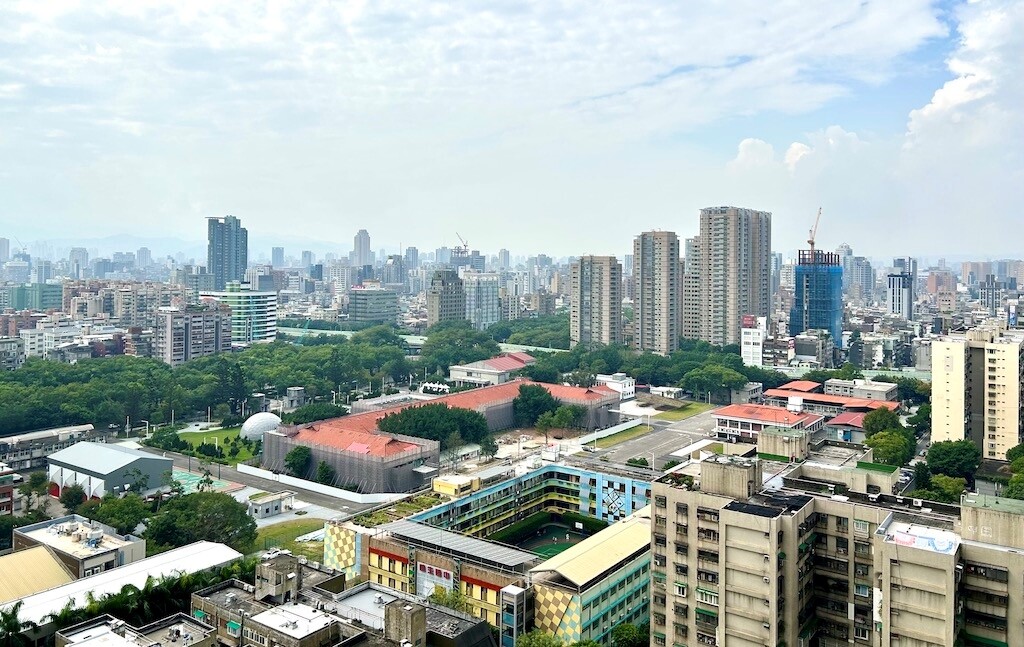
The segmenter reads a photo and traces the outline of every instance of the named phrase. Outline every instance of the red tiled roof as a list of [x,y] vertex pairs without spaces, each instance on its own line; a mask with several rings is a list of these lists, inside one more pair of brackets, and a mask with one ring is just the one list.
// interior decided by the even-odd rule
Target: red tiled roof
[[782,385],[778,388],[781,390],[808,392],[813,392],[822,388],[822,385],[817,382],[806,380],[795,380]]
[[818,415],[804,412],[800,413],[795,413],[783,408],[752,404],[732,404],[713,411],[712,416],[719,417],[736,418],[784,427],[792,427],[799,424],[808,425],[822,418]]
[[844,412],[831,419],[828,423],[830,425],[842,425],[854,427],[859,429],[863,429],[863,422],[864,418],[867,414],[863,412]]
[[526,364],[513,357],[503,356],[500,356],[480,362],[488,368],[499,371],[514,371],[524,368]]
[[524,364],[532,364],[536,362],[535,358],[527,353],[523,352],[511,352],[503,354],[504,356],[513,358],[519,361]]
[[619,394],[603,386],[587,388],[560,385],[535,383],[529,380],[519,379],[498,385],[481,387],[422,402],[404,402],[385,409],[354,414],[314,423],[300,430],[295,437],[302,441],[345,449],[362,450],[358,445],[366,445],[367,449],[362,452],[377,456],[387,456],[414,448],[414,444],[393,439],[378,430],[377,423],[384,416],[412,406],[443,403],[449,406],[479,411],[504,401],[509,401],[517,397],[521,385],[539,384],[547,389],[556,399],[572,403],[596,403],[606,399],[618,400]]
[[380,433],[374,433],[352,428],[342,429],[329,423],[334,421],[326,421],[319,423],[314,423],[300,430],[294,438],[313,444],[326,445],[351,452],[365,454],[378,457],[385,457],[411,450],[417,448],[416,444],[398,440]]
[[764,392],[765,397],[787,398],[794,397],[801,397],[805,403],[816,403],[838,405],[848,409],[868,409],[873,410],[881,408],[887,408],[893,411],[897,411],[901,405],[897,402],[874,400],[845,396],[814,393],[801,393],[780,389],[770,389]]

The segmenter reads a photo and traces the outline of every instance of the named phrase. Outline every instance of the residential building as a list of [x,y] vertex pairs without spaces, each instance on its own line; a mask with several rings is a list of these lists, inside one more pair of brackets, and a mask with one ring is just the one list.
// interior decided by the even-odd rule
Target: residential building
[[146,247],[140,247],[136,252],[137,266],[141,269],[147,269],[153,264],[152,253],[150,249]]
[[697,269],[699,338],[715,345],[739,344],[741,340],[741,323],[743,315],[748,314],[758,317],[770,315],[771,275],[771,213],[736,207],[713,207],[701,209],[699,243],[700,263]]
[[1024,631],[1013,612],[1024,604],[1024,591],[1014,583],[1024,572],[1016,553],[1024,546],[1019,532],[1024,508],[1019,501],[967,493],[959,506],[927,502],[898,495],[898,468],[872,463],[870,452],[832,444],[789,461],[785,455],[759,459],[717,457],[688,466],[692,469],[666,475],[654,483],[651,627],[653,646],[677,643],[711,645],[879,645],[1012,645],[1024,643]]
[[420,265],[419,252],[418,248],[414,246],[410,246],[405,248],[404,261],[404,265],[407,270],[413,270],[419,268]]
[[1024,419],[1021,414],[1022,394],[1024,387],[1024,331],[1007,329],[1004,322],[993,322],[981,327],[948,335],[932,341],[932,442],[971,439],[979,448],[984,458],[1005,460],[1006,451],[1024,441]]
[[843,277],[844,289],[852,301],[864,304],[871,302],[875,291],[875,272],[869,260],[861,256],[857,256],[852,258],[849,264],[849,272],[844,266]]
[[207,272],[213,275],[213,290],[224,290],[228,282],[243,280],[248,261],[248,242],[247,231],[236,217],[230,215],[223,218],[208,218],[208,239]]
[[503,270],[507,270],[511,269],[510,256],[509,250],[503,248],[499,250],[497,258],[497,263],[498,269]]
[[25,360],[25,344],[23,339],[19,337],[0,337],[0,371],[6,371],[15,370],[23,365]]
[[193,358],[208,356],[231,351],[232,335],[232,321],[231,310],[226,306],[214,303],[206,306],[188,306],[184,308],[162,308],[157,313],[153,336],[153,356],[172,366],[177,366]]
[[0,237],[0,263],[5,263],[10,260],[10,240],[7,238]]
[[483,331],[493,324],[501,320],[500,297],[500,275],[496,273],[466,272],[463,276],[463,285],[465,293],[466,305],[465,317],[475,329]]
[[816,329],[828,330],[836,341],[842,340],[843,320],[842,279],[843,271],[838,254],[813,249],[800,251],[795,271],[794,305],[790,313],[789,324],[789,335],[794,336],[807,330]]
[[272,247],[271,258],[271,265],[275,268],[282,268],[285,264],[285,251],[283,247]]
[[684,245],[683,275],[681,280],[680,333],[681,338],[694,340],[700,338],[700,319],[701,315],[700,300],[700,265],[701,261],[700,240],[699,236],[686,239]]
[[349,321],[356,324],[364,325],[395,324],[398,318],[399,310],[397,293],[393,290],[376,287],[353,286],[349,291]]
[[[0,462],[0,516],[9,516],[13,514],[15,498],[15,488],[14,486],[16,473],[6,463]],[[10,546],[5,546],[0,543],[0,553]],[[0,536],[0,542],[6,539]]]
[[634,322],[633,345],[637,351],[668,355],[677,349],[679,339],[681,296],[680,245],[675,232],[651,231],[642,233],[634,239],[633,253],[634,257]]
[[47,546],[76,579],[87,577],[141,560],[146,557],[145,540],[130,534],[122,535],[111,527],[78,515],[69,515],[59,518],[16,528],[13,537],[13,548],[15,552],[39,546]]
[[233,281],[228,283],[223,291],[215,291],[201,292],[199,297],[212,299],[229,307],[231,312],[231,340],[233,345],[245,345],[254,343],[275,341],[277,333],[277,293],[269,291],[257,291],[249,289],[249,285]]
[[389,255],[384,262],[380,272],[380,280],[384,287],[395,290],[398,293],[405,293],[407,282],[407,268],[402,255]]
[[909,321],[913,321],[915,303],[914,276],[908,273],[889,273],[887,277],[887,301],[889,314],[897,316]]
[[570,302],[570,343],[572,347],[582,343],[587,348],[603,345],[621,344],[623,340],[622,329],[622,267],[614,256],[595,256],[587,255],[572,263],[570,270],[569,290]]
[[428,328],[444,321],[464,320],[466,313],[466,294],[463,281],[455,270],[443,269],[435,272],[426,294],[427,318],[427,324]]
[[740,347],[743,364],[747,366],[764,366],[764,347],[767,334],[767,318],[750,315],[744,315],[742,321]]

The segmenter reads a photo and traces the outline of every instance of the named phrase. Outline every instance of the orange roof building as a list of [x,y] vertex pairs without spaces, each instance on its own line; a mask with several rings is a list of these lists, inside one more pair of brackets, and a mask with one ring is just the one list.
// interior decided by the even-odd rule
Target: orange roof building
[[[310,470],[324,460],[335,469],[336,484],[353,487],[365,493],[410,491],[423,486],[436,474],[440,463],[440,447],[437,441],[396,434],[387,434],[380,431],[377,424],[384,416],[410,407],[441,403],[454,407],[477,411],[485,417],[491,432],[507,429],[514,425],[513,401],[522,385],[540,384],[520,379],[501,384],[468,390],[427,401],[406,401],[384,408],[296,426],[284,426],[264,435],[262,464],[266,468],[285,472],[285,456],[296,446],[310,447],[313,457]],[[587,409],[586,428],[603,428],[618,422],[618,393],[603,386],[585,388],[541,383],[558,400],[566,404],[582,406]]]

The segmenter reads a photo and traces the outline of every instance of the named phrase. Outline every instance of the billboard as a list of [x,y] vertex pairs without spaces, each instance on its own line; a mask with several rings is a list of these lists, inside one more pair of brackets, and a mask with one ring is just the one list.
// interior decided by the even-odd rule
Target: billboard
[[757,328],[757,319],[755,315],[750,314],[742,315],[741,324],[742,328]]

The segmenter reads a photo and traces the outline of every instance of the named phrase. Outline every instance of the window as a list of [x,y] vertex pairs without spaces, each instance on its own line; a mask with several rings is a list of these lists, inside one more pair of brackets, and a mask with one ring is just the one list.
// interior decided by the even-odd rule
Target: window
[[855,595],[862,597],[868,597],[870,594],[870,589],[868,585],[860,584],[855,584]]
[[697,601],[718,607],[718,594],[714,592],[698,588],[696,591],[696,597]]
[[854,520],[854,527],[855,533],[862,534],[867,534],[869,531],[869,522],[860,520]]
[[854,626],[854,635],[855,639],[862,640],[869,640],[869,628],[860,626]]
[[674,589],[675,595],[682,597],[686,597],[686,587],[687,587],[686,583],[676,582],[674,585]]

